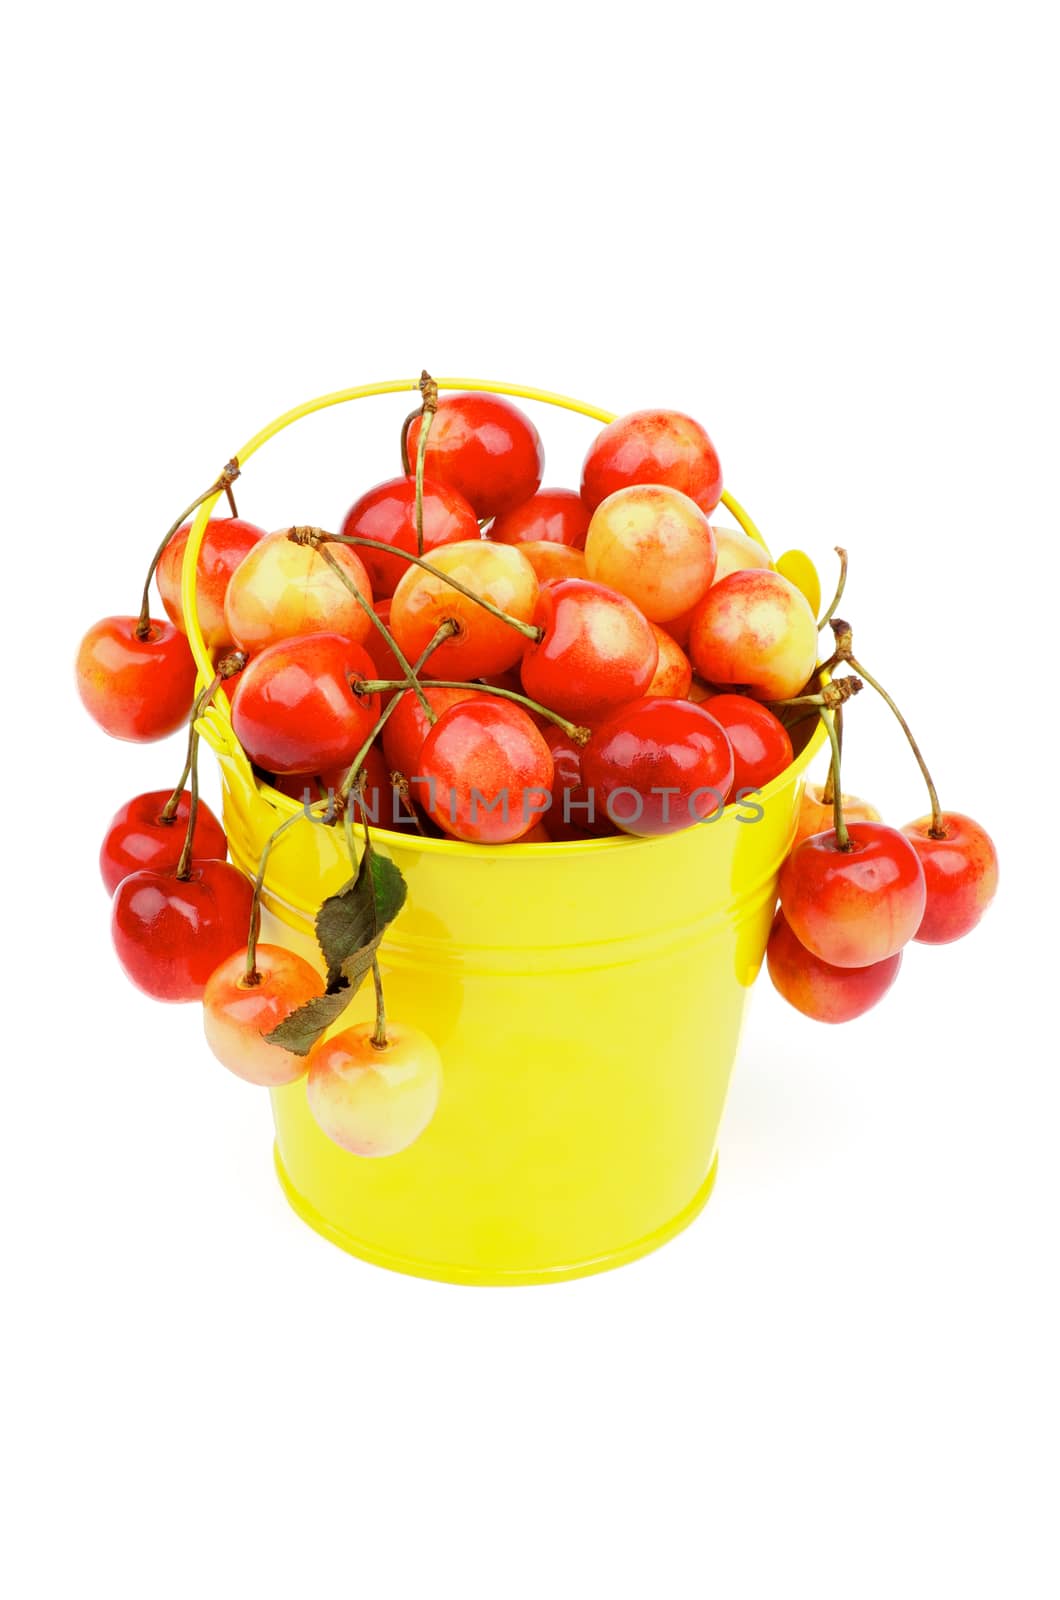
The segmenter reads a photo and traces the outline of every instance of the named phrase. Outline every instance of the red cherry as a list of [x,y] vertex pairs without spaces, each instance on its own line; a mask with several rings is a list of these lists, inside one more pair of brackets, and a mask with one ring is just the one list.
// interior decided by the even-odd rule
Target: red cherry
[[591,513],[577,493],[565,489],[543,489],[513,509],[496,517],[489,530],[489,539],[510,544],[551,543],[574,549],[584,549]]
[[91,627],[80,644],[76,664],[76,678],[81,699],[92,718],[112,736],[134,742],[150,742],[167,736],[188,722],[195,692],[196,666],[186,638],[171,623],[151,618],[146,639],[137,638],[138,619],[130,616],[110,616]]
[[997,852],[990,837],[978,823],[963,814],[947,812],[941,813],[942,838],[932,837],[932,816],[923,817],[904,826],[901,831],[915,849],[925,874],[927,899],[923,918],[914,937],[917,941],[941,945],[961,938],[976,926],[996,893],[999,874]]
[[632,601],[605,586],[585,579],[564,579],[544,585],[538,597],[532,621],[544,630],[544,638],[528,645],[522,661],[521,677],[527,696],[568,718],[594,720],[645,694],[658,665],[658,646],[650,624]]
[[[429,433],[425,456],[425,475],[458,491],[471,505],[480,520],[514,509],[537,492],[542,478],[544,455],[541,439],[531,420],[509,401],[489,393],[462,393],[441,398]],[[417,417],[409,429],[407,444],[410,463],[416,461],[420,424]]]
[[[406,690],[384,727],[382,737],[383,752],[389,769],[411,779],[420,775],[420,759],[423,745],[432,727],[415,690]],[[476,696],[474,689],[446,688],[423,683],[423,694],[438,717],[451,706]]]
[[420,755],[421,780],[413,792],[432,818],[447,833],[464,841],[497,844],[510,842],[529,832],[548,808],[554,765],[547,742],[524,711],[514,703],[478,695],[444,710],[425,741]]
[[253,658],[244,671],[232,701],[232,726],[252,762],[274,773],[312,773],[332,767],[349,766],[379,716],[379,695],[363,696],[354,691],[358,682],[371,678],[376,668],[365,650],[339,634],[319,633],[278,641]]
[[[207,523],[197,563],[196,604],[198,620],[207,648],[212,651],[229,649],[233,642],[225,620],[224,603],[229,581],[249,550],[267,535],[265,530],[239,517],[212,519]],[[183,559],[191,526],[190,522],[179,528],[167,545],[159,561],[156,573],[158,588],[170,620],[182,633],[186,633],[181,594]]]
[[[379,484],[362,495],[347,512],[340,531],[343,535],[365,537],[380,541],[411,554],[417,554],[414,477],[398,477]],[[480,532],[475,512],[465,498],[447,485],[425,481],[423,487],[423,555],[440,545],[479,538]],[[355,547],[368,573],[376,598],[392,596],[398,583],[412,564],[397,555],[389,555],[367,547]]]
[[411,663],[417,659],[444,620],[456,621],[459,632],[435,649],[429,663],[432,676],[464,680],[505,671],[521,658],[527,642],[526,635],[435,574],[445,574],[520,623],[529,624],[540,588],[534,570],[517,547],[475,540],[445,546],[434,552],[431,563],[434,573],[412,565],[397,587],[391,604],[390,625],[394,638]]
[[692,668],[689,659],[670,633],[656,623],[650,624],[658,649],[658,661],[655,673],[644,693],[648,696],[659,696],[675,699],[687,698],[692,685]]
[[243,1080],[262,1087],[277,1087],[299,1080],[308,1071],[308,1057],[300,1057],[280,1046],[267,1043],[264,1037],[292,1013],[321,992],[322,980],[312,966],[300,956],[284,947],[258,944],[255,953],[256,983],[246,982],[247,948],[239,948],[211,973],[203,995],[203,1021],[208,1044],[219,1061]]
[[[162,813],[171,796],[171,791],[157,791],[136,796],[117,811],[109,824],[101,846],[99,863],[102,879],[111,896],[122,880],[131,873],[145,869],[163,872],[176,869],[186,837],[191,799],[186,789],[181,795],[171,821],[164,819]],[[224,859],[227,853],[227,840],[223,827],[209,808],[200,800],[192,846],[192,860]]]
[[780,906],[794,934],[808,950],[833,966],[866,967],[894,955],[918,932],[926,904],[925,875],[914,847],[900,832],[881,823],[861,822],[849,826],[850,850],[841,850],[834,829],[807,838],[784,862],[779,879]]
[[679,412],[667,410],[642,410],[625,415],[605,427],[593,442],[583,464],[581,496],[591,511],[616,490],[635,484],[666,485],[681,491],[708,513],[719,503],[722,487],[721,467],[714,446],[704,429],[691,418]]
[[581,756],[584,785],[594,796],[596,803],[623,832],[646,836],[674,832],[721,813],[733,783],[733,754],[725,731],[706,711],[690,702],[656,697],[641,699],[616,711],[594,733]]
[[234,866],[217,859],[193,863],[185,880],[172,873],[145,870],[132,873],[121,882],[114,896],[111,924],[113,941],[123,969],[135,985],[156,999],[175,1002],[201,999],[211,973],[237,948],[246,945],[253,894],[251,884]]
[[561,727],[554,724],[542,731],[553,756],[554,772],[551,794],[551,804],[547,813],[547,828],[553,841],[561,842],[613,835],[617,831],[606,812],[584,786],[581,761],[582,750]]
[[790,738],[783,724],[767,707],[745,696],[719,693],[709,698],[709,714],[725,728],[734,752],[734,790],[762,788],[788,767],[793,759],[793,750]]
[[802,946],[781,913],[777,911],[767,948],[768,971],[775,988],[795,1009],[814,1020],[834,1024],[849,1021],[869,1011],[891,987],[897,975],[902,959],[900,951],[867,966],[842,967],[829,964]]

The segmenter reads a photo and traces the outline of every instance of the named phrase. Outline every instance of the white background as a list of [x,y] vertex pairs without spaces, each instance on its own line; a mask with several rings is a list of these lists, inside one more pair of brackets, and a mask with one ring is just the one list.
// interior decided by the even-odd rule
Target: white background
[[[5,685],[4,1225],[8,1591],[18,1595],[490,1596],[1055,1595],[1056,1319],[1055,776],[1056,410],[1055,85],[1038,6],[470,6],[26,7],[6,37]],[[549,1290],[474,1291],[405,1280],[353,1262],[297,1223],[274,1184],[267,1100],[226,1075],[204,1051],[197,1008],[158,1009],[129,988],[112,959],[94,857],[108,816],[127,795],[173,781],[181,750],[109,743],[72,697],[75,640],[99,614],[135,609],[143,565],[169,519],[261,423],[310,395],[423,366],[556,387],[616,410],[665,403],[694,411],[715,436],[727,478],[775,547],[851,548],[848,600],[860,652],[908,708],[948,804],[986,821],[1001,847],[1003,891],[980,932],[952,949],[912,949],[888,1003],[845,1031],[813,1027],[759,986],[726,1114],[716,1197],[691,1231],[640,1265]],[[357,492],[392,470],[396,401],[305,424],[246,473],[240,508],[260,522],[334,521]],[[847,783],[901,823],[925,808],[897,728],[864,695],[850,718]],[[590,425],[551,427],[549,482],[573,482]]]

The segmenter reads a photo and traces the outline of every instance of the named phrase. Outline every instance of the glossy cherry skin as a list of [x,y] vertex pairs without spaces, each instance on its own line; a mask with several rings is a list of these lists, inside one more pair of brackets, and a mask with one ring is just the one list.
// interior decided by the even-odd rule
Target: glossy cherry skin
[[715,448],[705,430],[691,418],[679,412],[667,410],[642,410],[625,415],[605,427],[593,442],[583,464],[581,495],[586,505],[594,510],[606,497],[621,488],[635,484],[667,485],[681,491],[708,513],[718,504],[722,490],[722,472]]
[[833,830],[809,837],[784,861],[779,880],[780,906],[794,934],[808,950],[833,966],[861,967],[880,962],[897,953],[916,934],[923,916],[926,899],[925,876],[915,849],[901,833],[881,823],[863,822],[849,825],[852,850],[842,851]]
[[[377,485],[361,496],[347,512],[340,530],[343,535],[372,538],[409,554],[417,554],[414,477],[397,477]],[[447,485],[425,480],[423,488],[423,553],[428,559],[431,551],[444,544],[479,539],[479,525],[474,511],[464,497]],[[377,598],[390,597],[411,564],[399,555],[390,555],[366,547],[356,547]]]
[[[385,762],[390,771],[396,771],[409,779],[420,776],[420,759],[423,745],[432,727],[418,695],[412,690],[406,690],[383,728],[382,743]],[[420,687],[437,718],[451,706],[475,697],[475,690],[441,687],[425,682]]]
[[[248,552],[266,536],[266,530],[237,517],[212,519],[207,523],[197,563],[196,607],[199,624],[207,648],[212,651],[228,649],[233,643],[223,611],[229,580]],[[191,526],[190,522],[179,528],[164,550],[156,571],[158,588],[169,619],[183,633],[187,634],[181,598],[183,561]]]
[[147,639],[136,638],[137,617],[113,616],[101,620],[87,631],[79,647],[76,663],[76,680],[81,700],[92,718],[111,736],[133,742],[150,742],[167,736],[188,722],[195,692],[196,666],[186,638],[170,622],[151,619]]
[[932,819],[929,815],[904,826],[901,831],[914,847],[925,873],[927,897],[923,918],[914,938],[919,942],[942,944],[956,940],[973,930],[996,895],[999,875],[997,852],[990,837],[978,823],[961,813],[943,812],[941,818],[943,838],[931,837]]
[[388,1021],[386,1046],[379,1048],[372,1043],[374,1023],[360,1023],[318,1043],[310,1053],[307,1093],[310,1112],[325,1135],[342,1148],[359,1157],[387,1157],[399,1153],[420,1137],[434,1116],[442,1086],[442,1061],[436,1048],[428,1036],[412,1026]]
[[589,577],[629,596],[650,621],[662,624],[682,616],[702,599],[713,581],[716,559],[714,535],[705,514],[689,497],[670,487],[651,485],[634,485],[609,495],[594,511],[586,540],[585,554]]
[[588,578],[588,571],[583,551],[559,543],[543,542],[519,543],[518,548],[533,569],[540,584],[563,578],[573,577]]
[[[452,619],[459,625],[459,633],[439,646],[430,657],[430,676],[465,680],[503,672],[520,660],[527,643],[527,636],[452,587],[445,579],[413,566],[398,585],[391,602],[390,624],[393,635],[411,663],[417,659],[444,620]],[[530,622],[540,586],[533,569],[517,547],[477,540],[444,546],[433,552],[430,564],[519,621]]]
[[650,624],[659,650],[656,670],[644,694],[648,696],[659,696],[676,699],[687,698],[692,685],[692,666],[685,653],[669,633],[657,624]]
[[483,695],[460,702],[442,713],[424,743],[420,756],[421,782],[414,786],[414,797],[447,835],[469,842],[499,844],[511,842],[529,832],[549,808],[554,767],[551,751],[540,731],[520,707],[503,699]]
[[[803,791],[795,834],[791,847],[792,851],[805,839],[812,835],[830,830],[834,820],[834,809],[831,803],[826,805],[823,801],[824,786],[807,783]],[[842,793],[842,813],[847,823],[866,821],[878,822],[882,820],[880,813],[871,803],[857,796]]]
[[783,576],[771,570],[739,570],[711,586],[693,614],[688,650],[696,672],[711,684],[740,686],[756,699],[779,700],[797,695],[812,675],[817,661],[818,633],[815,617],[802,593]]
[[724,727],[734,751],[734,789],[761,789],[789,766],[793,758],[792,744],[786,729],[777,717],[766,707],[746,696],[719,694],[709,698],[708,713]]
[[521,664],[521,680],[528,697],[572,720],[597,721],[616,707],[644,695],[658,666],[658,646],[650,624],[631,600],[604,586],[584,579],[565,579],[542,586],[532,620],[545,631],[542,640],[528,645]]
[[[425,474],[453,488],[471,504],[478,519],[497,516],[522,504],[537,492],[541,483],[545,455],[538,431],[526,415],[508,401],[496,395],[471,392],[441,398],[428,437],[425,458]],[[408,430],[409,463],[416,464],[420,423],[418,417]]]
[[295,953],[280,946],[258,944],[255,954],[256,983],[246,983],[246,946],[235,951],[214,970],[206,983],[203,999],[204,1030],[209,1047],[220,1062],[242,1080],[261,1087],[279,1087],[296,1081],[308,1072],[308,1056],[299,1056],[285,1048],[267,1043],[264,1037],[296,1010],[323,991],[323,979],[309,963]]
[[345,765],[347,769],[379,717],[379,696],[358,694],[356,684],[370,678],[376,669],[364,649],[336,633],[319,633],[277,642],[251,659],[232,698],[232,727],[252,762],[275,774],[312,773]]
[[[267,535],[244,558],[230,579],[225,600],[225,620],[231,639],[243,650],[254,654],[280,640],[321,632],[336,632],[357,643],[364,643],[375,630],[367,612],[316,548],[291,541],[286,530]],[[337,543],[327,544],[328,555],[341,566],[364,600],[370,604],[374,596],[365,566],[353,548]]]
[[717,583],[735,570],[769,569],[772,565],[769,553],[762,545],[741,530],[713,524],[716,553],[716,563],[713,582]]
[[767,965],[774,987],[794,1008],[813,1020],[833,1024],[850,1021],[871,1009],[891,987],[898,973],[902,958],[900,951],[866,967],[839,967],[828,963],[804,948],[778,910],[767,947]]
[[201,999],[211,973],[236,949],[246,945],[252,901],[252,885],[233,865],[219,859],[194,862],[185,881],[174,874],[146,870],[133,873],[122,881],[114,896],[111,921],[112,937],[121,965],[132,982],[145,993],[160,1000],[176,1002]]
[[[149,869],[159,872],[175,870],[184,846],[190,810],[190,793],[186,789],[181,795],[172,820],[163,820],[162,813],[173,791],[157,791],[136,796],[117,811],[109,824],[102,843],[99,859],[100,872],[108,894],[112,895],[122,880],[133,872]],[[192,844],[192,860],[223,859],[227,856],[227,840],[223,827],[211,810],[200,800]]]
[[577,493],[564,489],[542,489],[528,500],[496,518],[489,529],[489,536],[492,541],[521,545],[528,543],[551,543],[573,549],[584,549],[591,513]]
[[595,796],[589,793],[584,786],[582,770],[582,747],[575,743],[563,729],[554,724],[541,730],[553,755],[554,773],[551,791],[551,804],[544,819],[552,841],[561,842],[614,835],[617,830],[602,805],[597,805]]
[[593,793],[598,809],[602,809],[623,832],[644,836],[670,833],[720,815],[733,784],[733,754],[725,731],[706,711],[686,700],[644,698],[618,710],[597,728],[581,756],[584,787]]

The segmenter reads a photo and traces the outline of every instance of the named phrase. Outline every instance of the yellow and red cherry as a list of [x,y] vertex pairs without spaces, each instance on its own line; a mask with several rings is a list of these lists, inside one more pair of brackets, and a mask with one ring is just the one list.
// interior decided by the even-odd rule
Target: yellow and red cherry
[[[208,651],[226,650],[234,643],[225,618],[224,605],[227,588],[233,574],[250,550],[266,537],[266,530],[237,517],[212,519],[207,523],[197,563],[196,608],[199,625]],[[159,560],[156,575],[159,592],[169,619],[182,633],[187,634],[181,595],[183,561],[191,526],[190,522],[180,527],[167,544]]]
[[651,627],[658,649],[658,660],[655,672],[648,686],[644,691],[645,696],[659,696],[676,699],[687,698],[692,685],[692,668],[688,657],[671,635],[663,628],[653,623]]
[[868,1012],[891,987],[898,973],[902,958],[900,951],[866,966],[838,966],[830,964],[804,947],[793,933],[781,911],[777,911],[767,947],[767,966],[772,983],[785,1000],[804,1015],[819,1022],[837,1024],[852,1020]]
[[81,641],[76,661],[76,681],[82,703],[93,718],[110,736],[133,742],[149,742],[164,738],[187,723],[193,703],[197,668],[186,637],[168,621],[148,619],[141,638],[139,618],[128,616],[110,616],[92,626]]
[[[379,484],[362,495],[347,512],[339,532],[343,535],[372,539],[409,554],[429,554],[441,545],[479,539],[479,527],[475,512],[463,496],[445,484],[425,481],[423,485],[422,512],[423,552],[417,549],[415,477],[403,476]],[[390,597],[411,564],[401,556],[362,546],[357,551],[367,571],[375,600]]]
[[532,620],[544,633],[539,642],[528,645],[521,664],[521,680],[528,697],[566,717],[593,722],[620,705],[644,695],[657,669],[659,648],[650,624],[631,599],[603,585],[583,579],[565,579],[542,586]]
[[772,570],[743,570],[734,572],[711,587],[697,607],[692,620],[688,651],[696,672],[714,686],[739,686],[757,700],[780,700],[796,696],[814,672],[817,659],[818,626],[806,598],[788,580]]
[[629,413],[606,426],[593,442],[583,464],[581,495],[586,505],[593,511],[606,497],[621,488],[636,484],[667,485],[688,496],[708,514],[718,503],[722,490],[722,472],[715,448],[703,427],[682,412],[651,409]]
[[789,766],[793,758],[793,750],[789,734],[777,716],[764,705],[743,695],[718,694],[710,697],[707,707],[709,714],[725,728],[733,750],[734,762],[733,791],[762,788]]
[[496,517],[489,529],[489,536],[492,541],[521,545],[527,544],[550,543],[573,549],[584,549],[591,513],[577,493],[564,489],[541,489],[538,493],[511,510]]
[[[267,535],[248,552],[230,578],[225,600],[225,620],[230,637],[241,649],[254,654],[280,640],[320,632],[339,633],[356,643],[364,643],[374,630],[368,614],[315,547],[290,539],[286,530]],[[372,587],[363,563],[353,547],[329,542],[328,555],[340,565],[365,601],[372,603]]]
[[540,584],[558,579],[572,577],[588,578],[588,570],[583,550],[553,542],[519,543],[518,548],[533,568]]
[[[791,848],[792,852],[805,839],[812,835],[830,830],[833,826],[834,808],[832,801],[825,799],[825,786],[807,783],[804,788],[797,820],[796,831]],[[848,823],[862,821],[881,822],[882,818],[878,810],[869,802],[855,795],[842,793],[841,798],[843,816]]]
[[589,577],[630,597],[649,620],[661,624],[679,618],[702,599],[713,582],[716,559],[714,533],[703,511],[686,495],[671,487],[639,485],[618,490],[601,502],[593,513],[584,548]]
[[374,1025],[369,1022],[350,1027],[314,1046],[309,1056],[307,1094],[310,1112],[323,1133],[336,1144],[354,1155],[365,1157],[391,1157],[412,1145],[430,1124],[438,1104],[442,1079],[441,1059],[433,1042],[421,1031],[408,1025],[388,1022],[385,1046],[374,1043]]
[[[410,779],[420,776],[420,758],[423,745],[433,725],[424,709],[420,696],[410,689],[404,693],[385,724],[382,734],[382,746],[386,767]],[[476,696],[474,688],[457,688],[435,685],[425,681],[421,684],[422,691],[436,718],[451,706]]]
[[323,632],[277,642],[253,657],[243,672],[231,703],[232,725],[240,744],[254,763],[272,774],[313,773],[350,764],[367,738],[379,715],[379,696],[359,693],[359,683],[372,678],[376,668],[364,649],[337,633]]
[[162,1001],[185,1002],[201,999],[210,975],[229,955],[246,944],[253,897],[250,881],[233,866],[222,860],[193,861],[184,879],[173,873],[148,869],[130,873],[118,886],[112,903],[111,933],[119,961],[130,980],[145,993]]
[[724,729],[706,711],[686,700],[645,698],[620,708],[595,730],[582,754],[583,787],[593,794],[597,810],[602,810],[621,831],[645,837],[674,832],[720,815],[732,787],[734,767],[732,749]]
[[926,878],[926,903],[923,917],[914,937],[918,942],[941,944],[955,941],[974,929],[995,896],[999,877],[997,852],[992,840],[983,827],[968,816],[953,812],[941,812],[936,820],[930,814],[904,826],[901,831],[915,849]]
[[280,1025],[291,1013],[321,993],[321,977],[304,958],[281,946],[257,944],[254,957],[254,971],[248,978],[246,946],[233,952],[210,975],[203,994],[205,1036],[212,1052],[224,1066],[248,1083],[270,1088],[284,1086],[306,1075],[309,1057],[297,1055],[285,1048],[267,1043],[264,1036]]
[[[462,393],[441,398],[428,435],[424,464],[425,476],[454,489],[470,503],[478,519],[493,518],[524,503],[540,489],[545,456],[538,430],[523,412],[500,396],[483,393]],[[409,461],[416,462],[421,419],[416,417],[409,429],[407,442]]]
[[[431,564],[443,577],[413,565],[400,581],[392,597],[389,622],[395,640],[410,661],[418,658],[447,618],[457,623],[458,632],[434,650],[429,661],[432,677],[466,680],[503,672],[516,664],[523,654],[539,589],[535,572],[518,547],[477,540],[442,546],[431,554]],[[445,581],[449,576],[516,622],[505,621]]]
[[[134,872],[149,869],[159,872],[176,870],[185,842],[191,806],[191,794],[186,789],[181,794],[170,818],[163,814],[172,797],[172,791],[157,791],[136,796],[117,811],[109,824],[100,849],[99,862],[101,875],[108,894],[112,895],[123,879]],[[227,856],[227,839],[223,827],[211,810],[200,799],[190,853],[192,860],[223,859]]]
[[763,545],[739,529],[712,524],[716,550],[715,584],[731,573],[740,570],[769,569],[772,565],[769,553]]
[[795,849],[782,866],[778,887],[781,910],[795,935],[808,950],[833,966],[868,967],[897,953],[916,934],[922,921],[926,902],[925,874],[916,850],[902,833],[881,823],[863,822],[849,825],[849,849],[842,848],[834,830],[811,836]]
[[539,729],[521,707],[496,697],[481,695],[454,704],[441,714],[422,746],[414,796],[444,833],[467,842],[501,844],[514,841],[529,832],[549,808],[554,769],[551,750]]

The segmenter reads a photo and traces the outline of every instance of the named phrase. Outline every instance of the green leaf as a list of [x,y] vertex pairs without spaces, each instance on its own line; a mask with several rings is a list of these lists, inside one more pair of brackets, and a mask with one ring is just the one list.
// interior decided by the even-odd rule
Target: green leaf
[[334,989],[312,999],[293,1011],[273,1030],[264,1036],[267,1043],[284,1048],[299,1056],[306,1056],[322,1035],[341,1015],[353,997],[350,984],[342,980]]
[[407,895],[407,887],[400,871],[388,858],[366,851],[362,856],[356,876],[322,904],[316,920],[316,935],[327,966],[327,983],[329,990],[344,970],[350,957],[372,945],[376,950],[382,934],[402,909]]

